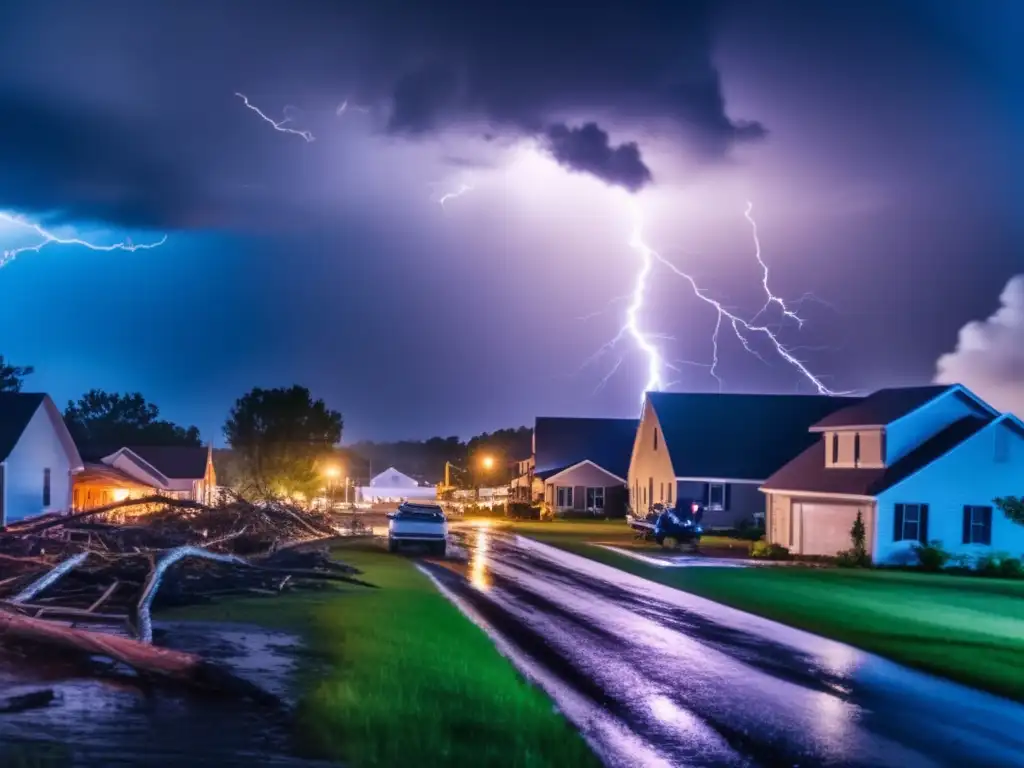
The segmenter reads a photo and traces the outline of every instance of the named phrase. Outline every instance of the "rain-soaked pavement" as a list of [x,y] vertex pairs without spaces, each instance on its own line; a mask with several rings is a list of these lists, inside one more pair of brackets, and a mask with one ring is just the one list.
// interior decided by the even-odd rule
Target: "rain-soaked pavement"
[[990,766],[1024,766],[1024,706],[917,672],[856,649],[738,611],[515,536],[482,527],[453,533],[469,559],[462,565],[427,561],[422,566],[459,605],[482,625],[525,673],[544,687],[610,765],[621,766]]
[[[252,703],[226,698],[211,698],[161,686],[149,688],[123,670],[104,665],[86,667],[57,658],[46,664],[35,658],[30,665],[16,656],[0,654],[0,699],[51,689],[56,696],[50,705],[0,715],[0,766],[74,766],[84,768],[112,766],[282,766],[307,768],[323,764],[294,757],[291,725],[278,713],[269,712]],[[294,691],[297,657],[303,650],[295,636],[242,625],[178,622],[156,624],[154,638],[157,644],[198,653],[224,664],[242,676],[289,702]]]

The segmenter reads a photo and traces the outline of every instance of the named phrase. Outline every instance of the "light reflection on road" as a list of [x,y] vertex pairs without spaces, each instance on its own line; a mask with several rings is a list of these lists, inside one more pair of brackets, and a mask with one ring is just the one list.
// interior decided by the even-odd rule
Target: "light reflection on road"
[[427,562],[426,568],[460,604],[517,653],[517,663],[530,678],[541,681],[554,700],[599,749],[608,766],[745,766],[752,765],[897,767],[959,765],[1020,766],[1024,747],[1024,706],[924,675],[842,644],[786,627],[519,537],[487,522],[455,527],[451,534],[467,555],[460,569],[452,562]]

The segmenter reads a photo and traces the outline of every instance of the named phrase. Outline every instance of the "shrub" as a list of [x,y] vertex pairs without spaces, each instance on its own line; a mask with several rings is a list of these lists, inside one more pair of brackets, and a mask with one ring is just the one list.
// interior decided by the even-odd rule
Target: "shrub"
[[518,519],[535,520],[540,519],[539,509],[528,502],[514,502],[507,505],[506,516],[513,519]]
[[866,551],[855,548],[850,549],[841,551],[836,555],[836,563],[839,567],[854,568],[870,567],[870,559]]
[[763,538],[752,543],[750,547],[750,556],[754,558],[773,560],[785,560],[789,558],[790,554],[788,548],[778,544],[768,542]]
[[543,502],[537,507],[538,513],[538,519],[541,521],[550,522],[554,520],[555,516],[554,511],[548,503]]
[[765,531],[763,527],[756,525],[751,519],[744,519],[739,524],[736,529],[728,534],[735,538],[755,542],[761,539],[765,536]]
[[915,545],[914,550],[917,557],[919,567],[923,570],[933,572],[943,569],[949,561],[951,557],[950,553],[943,549],[940,541],[935,540],[926,545]]
[[997,552],[983,555],[978,558],[976,565],[976,571],[979,575],[998,578],[1024,578],[1024,565],[1020,558],[1013,557],[1004,552]]

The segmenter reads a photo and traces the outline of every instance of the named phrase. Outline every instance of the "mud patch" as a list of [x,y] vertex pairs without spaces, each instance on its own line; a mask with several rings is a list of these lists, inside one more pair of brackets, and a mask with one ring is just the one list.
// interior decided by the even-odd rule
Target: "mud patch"
[[[132,765],[311,766],[325,764],[294,757],[291,723],[248,702],[150,686],[125,669],[98,660],[84,663],[36,655],[28,658],[0,650],[0,688],[7,698],[49,689],[56,695],[49,705],[16,713],[0,714],[0,765],[100,767]],[[303,646],[296,636],[247,625],[177,622],[156,624],[154,635],[156,645],[197,653],[230,667],[234,672],[293,704],[298,693],[295,677]]]

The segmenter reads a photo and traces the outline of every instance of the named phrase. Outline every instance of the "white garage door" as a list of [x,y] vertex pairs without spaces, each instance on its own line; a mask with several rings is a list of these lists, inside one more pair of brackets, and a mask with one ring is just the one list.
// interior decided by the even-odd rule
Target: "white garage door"
[[842,550],[849,549],[852,545],[850,532],[858,511],[857,506],[814,503],[794,503],[794,516],[800,520],[802,547],[802,553],[808,555],[824,555],[831,556]]

